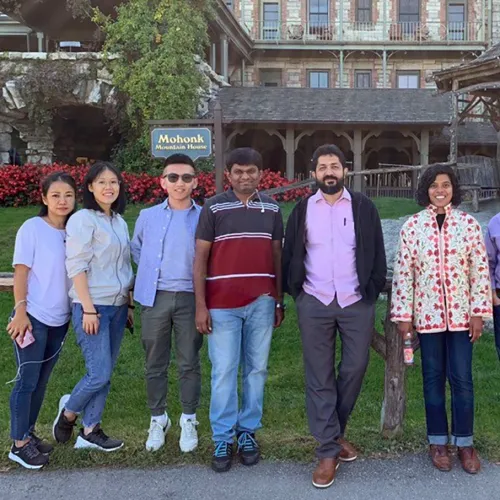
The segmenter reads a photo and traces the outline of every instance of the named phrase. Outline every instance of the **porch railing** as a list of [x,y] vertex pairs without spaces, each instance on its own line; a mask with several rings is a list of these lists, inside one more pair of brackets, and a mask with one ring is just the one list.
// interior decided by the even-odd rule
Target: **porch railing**
[[336,42],[366,43],[371,42],[425,44],[445,44],[450,45],[468,42],[485,42],[485,35],[482,22],[403,22],[379,21],[375,23],[347,22],[338,22],[325,24],[293,21],[284,22],[278,21],[258,21],[260,22],[244,23],[248,33],[255,41],[268,43],[289,42],[301,43]]

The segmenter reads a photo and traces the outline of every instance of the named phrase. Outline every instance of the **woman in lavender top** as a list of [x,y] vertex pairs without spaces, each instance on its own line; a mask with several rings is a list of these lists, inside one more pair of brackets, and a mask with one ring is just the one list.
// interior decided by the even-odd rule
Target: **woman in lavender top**
[[485,239],[489,262],[492,290],[493,312],[495,339],[497,352],[500,360],[500,212],[489,221],[486,239]]
[[41,440],[35,433],[35,426],[44,397],[46,386],[56,363],[68,330],[70,315],[69,284],[65,268],[65,254],[66,222],[75,209],[76,187],[74,179],[66,173],[55,173],[42,180],[42,205],[38,216],[28,219],[17,232],[13,262],[14,270],[14,311],[7,330],[13,341],[18,368],[16,383],[10,397],[11,419],[11,436],[14,442],[9,453],[9,459],[28,469],[40,469],[49,462],[48,454],[54,449],[50,444]]

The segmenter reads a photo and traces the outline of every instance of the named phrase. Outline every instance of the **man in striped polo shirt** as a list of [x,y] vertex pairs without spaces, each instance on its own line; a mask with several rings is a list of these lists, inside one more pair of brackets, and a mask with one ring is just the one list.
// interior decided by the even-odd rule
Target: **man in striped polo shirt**
[[[281,253],[283,234],[283,223],[279,205],[271,198],[258,192],[257,188],[262,175],[262,156],[252,148],[239,148],[229,154],[226,164],[229,174],[231,189],[208,200],[202,210],[196,235],[196,250],[194,270],[194,281],[196,301],[196,326],[201,333],[208,334],[209,355],[212,365],[210,417],[215,447],[211,468],[218,472],[228,471],[231,466],[233,441],[236,433],[240,460],[245,465],[252,465],[258,462],[260,455],[255,433],[261,426],[265,380],[267,376],[267,366],[273,328],[280,326],[284,316],[282,297],[281,270]],[[242,362],[242,407],[238,409],[237,381],[240,358]]]

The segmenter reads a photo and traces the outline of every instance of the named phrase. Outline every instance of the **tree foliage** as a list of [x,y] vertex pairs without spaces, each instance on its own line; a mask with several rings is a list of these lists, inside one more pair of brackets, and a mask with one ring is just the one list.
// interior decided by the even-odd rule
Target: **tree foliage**
[[203,85],[202,77],[196,67],[193,55],[202,55],[208,41],[207,17],[210,11],[209,0],[135,0],[124,3],[118,7],[116,19],[99,15],[95,18],[101,26],[105,35],[104,52],[110,54],[116,54],[122,57],[109,61],[113,82],[120,91],[127,95],[126,111],[129,119],[134,128],[144,130],[146,121],[152,119],[181,119],[194,117],[199,100],[199,90]]

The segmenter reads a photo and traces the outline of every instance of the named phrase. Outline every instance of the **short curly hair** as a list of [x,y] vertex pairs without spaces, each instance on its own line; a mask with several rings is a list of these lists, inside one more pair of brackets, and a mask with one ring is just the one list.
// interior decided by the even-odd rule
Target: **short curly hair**
[[417,204],[423,207],[426,207],[431,204],[428,192],[431,185],[436,179],[438,175],[448,175],[451,181],[453,193],[451,203],[455,207],[459,206],[462,201],[462,195],[457,176],[453,168],[445,164],[435,164],[425,169],[420,178],[415,196]]

